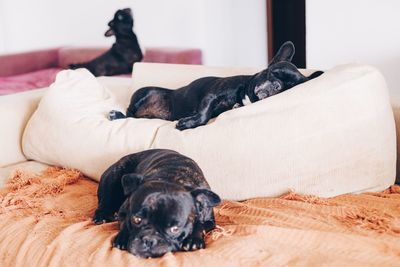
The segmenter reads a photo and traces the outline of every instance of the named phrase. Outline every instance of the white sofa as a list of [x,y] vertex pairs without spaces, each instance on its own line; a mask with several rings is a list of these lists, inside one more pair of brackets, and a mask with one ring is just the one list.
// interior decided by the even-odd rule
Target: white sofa
[[[174,122],[160,121],[153,125],[150,146],[124,140],[125,147],[116,146],[113,142],[101,144],[106,151],[94,161],[89,158],[100,153],[96,149],[84,153],[80,150],[79,163],[70,151],[80,147],[79,140],[75,139],[75,143],[66,145],[55,155],[49,144],[58,140],[60,129],[54,132],[50,124],[42,127],[41,131],[48,129],[49,135],[31,136],[32,130],[22,139],[27,124],[42,98],[50,89],[43,89],[0,97],[1,152],[0,157],[0,181],[2,185],[12,171],[19,168],[38,171],[52,164],[78,169],[91,178],[98,179],[102,172],[114,161],[125,154],[148,148],[167,148],[174,149],[195,159],[203,170],[212,188],[224,198],[241,199],[262,196],[277,196],[291,189],[301,193],[327,196],[368,191],[380,191],[394,183],[396,172],[396,133],[392,109],[384,79],[378,71],[368,66],[351,65],[334,68],[319,78],[294,88],[286,92],[254,104],[224,113],[207,125],[191,130],[180,132],[174,128]],[[257,69],[245,68],[219,68],[215,67],[141,63],[134,65],[133,79],[101,77],[97,79],[119,108],[127,107],[132,92],[143,86],[152,85],[176,88],[189,82],[196,78],[208,75],[224,76],[255,73]],[[399,115],[399,107],[392,101],[394,114]],[[39,138],[43,144],[42,151],[36,151]],[[144,124],[137,124],[135,132],[143,131]],[[129,139],[129,133],[121,131],[124,138]],[[106,124],[105,117],[99,120]]]

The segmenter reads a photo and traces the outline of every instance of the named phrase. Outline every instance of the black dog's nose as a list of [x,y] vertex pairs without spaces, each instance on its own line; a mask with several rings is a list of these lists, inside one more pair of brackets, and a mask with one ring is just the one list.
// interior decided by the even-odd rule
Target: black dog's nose
[[158,241],[157,240],[155,237],[148,236],[144,236],[142,239],[144,245],[148,248],[150,248],[157,244]]

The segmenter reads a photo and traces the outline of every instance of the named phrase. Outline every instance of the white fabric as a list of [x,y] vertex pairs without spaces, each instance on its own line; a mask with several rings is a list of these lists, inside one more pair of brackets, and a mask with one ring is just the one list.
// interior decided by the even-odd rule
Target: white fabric
[[[353,192],[382,190],[393,183],[395,174],[396,149],[394,120],[387,93],[386,84],[381,74],[372,67],[356,65],[346,65],[334,68],[318,78],[280,94],[244,107],[225,112],[204,126],[182,132],[174,129],[175,123],[156,119],[132,119],[108,121],[106,115],[112,109],[125,110],[129,100],[126,94],[115,95],[96,80],[89,72],[82,70],[61,72],[40,103],[39,107],[30,120],[24,134],[23,149],[27,157],[46,163],[76,168],[97,180],[106,168],[124,155],[152,148],[168,148],[176,150],[194,159],[202,169],[213,190],[224,198],[233,199],[243,199],[261,196],[274,196],[291,189],[302,193],[329,196]],[[152,85],[176,88],[196,78],[207,75],[223,76],[256,72],[249,69],[212,68],[204,66],[186,66],[155,64],[134,64],[134,85],[129,94],[141,86]]]
[[21,142],[24,129],[28,121],[35,110],[45,89],[41,89],[20,93],[0,96],[0,167],[5,166],[26,160],[21,148]]
[[51,85],[25,129],[23,147],[24,152],[29,158],[52,165],[59,165],[66,167],[79,169],[89,176],[98,178],[105,169],[123,155],[135,151],[143,150],[149,147],[154,137],[154,133],[164,122],[160,120],[119,120],[110,122],[106,117],[109,111],[113,109],[124,109],[117,102],[110,90],[104,86],[89,72],[85,68],[74,71],[70,70],[63,71],[58,74],[55,83]]
[[391,104],[394,115],[396,127],[397,137],[397,155],[396,174],[396,184],[400,184],[400,135],[400,95],[399,93],[397,94],[392,94],[390,98],[391,102]]

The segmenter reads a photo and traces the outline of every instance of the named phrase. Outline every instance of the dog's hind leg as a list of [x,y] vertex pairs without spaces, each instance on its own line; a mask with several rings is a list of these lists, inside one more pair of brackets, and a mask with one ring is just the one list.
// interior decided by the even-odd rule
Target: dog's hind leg
[[120,119],[127,118],[122,112],[114,110],[111,110],[108,115],[108,118],[110,121]]
[[131,102],[127,109],[126,115],[127,117],[144,118],[157,118],[167,120],[171,120],[171,115],[170,98],[171,90],[169,89],[158,87],[143,87],[135,92],[131,98]]

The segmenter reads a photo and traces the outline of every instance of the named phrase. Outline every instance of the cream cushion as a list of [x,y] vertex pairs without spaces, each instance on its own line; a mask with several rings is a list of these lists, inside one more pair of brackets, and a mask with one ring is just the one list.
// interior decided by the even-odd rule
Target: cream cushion
[[0,97],[0,124],[1,122],[0,131],[0,167],[2,167],[27,160],[22,151],[21,144],[21,138],[26,125],[31,116],[36,109],[41,97],[46,89],[41,89],[15,94],[5,95]]
[[152,148],[168,148],[173,149],[194,159],[202,169],[213,190],[225,198],[238,200],[261,196],[276,196],[292,188],[300,193],[333,196],[345,193],[382,190],[391,185],[395,178],[396,150],[394,121],[385,82],[381,74],[372,67],[360,65],[344,65],[333,68],[320,77],[280,94],[245,107],[225,112],[204,126],[180,132],[175,129],[175,123],[156,119],[133,119],[108,121],[106,115],[111,109],[125,110],[133,91],[145,85],[152,85],[176,88],[196,78],[208,75],[224,76],[256,72],[255,69],[216,68],[203,66],[184,66],[161,64],[135,64],[132,90],[116,93],[103,86],[87,70],[64,71],[59,74],[56,81],[46,93],[24,131],[23,150],[28,158],[50,164],[79,169],[97,181],[105,169],[124,155]]

